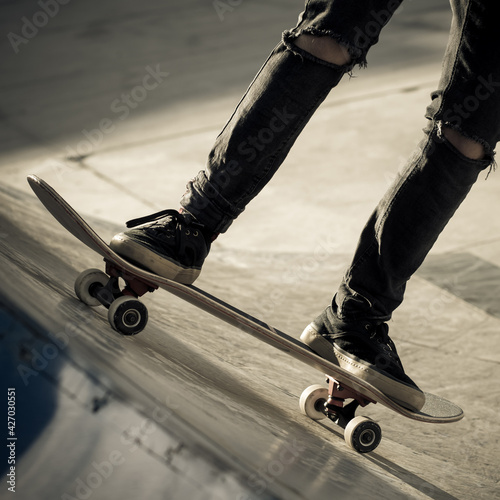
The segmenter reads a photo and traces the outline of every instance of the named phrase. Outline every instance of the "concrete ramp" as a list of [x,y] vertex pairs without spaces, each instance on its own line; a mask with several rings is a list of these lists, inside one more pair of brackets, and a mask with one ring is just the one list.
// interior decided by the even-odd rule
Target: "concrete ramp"
[[[403,419],[376,405],[363,411],[381,424],[384,438],[375,453],[361,456],[348,449],[335,426],[306,419],[298,410],[298,399],[305,386],[322,382],[321,376],[274,349],[163,292],[145,297],[151,318],[146,330],[137,337],[122,337],[109,327],[104,308],[90,309],[74,298],[73,282],[81,270],[102,265],[99,258],[57,224],[34,197],[25,179],[31,172],[45,179],[108,240],[122,228],[125,220],[176,206],[187,181],[201,169],[218,133],[284,29],[292,27],[303,4],[302,0],[260,1],[143,0],[139,2],[108,0],[97,2],[20,0],[2,3],[0,58],[0,359],[4,418],[1,499],[271,499],[492,499],[499,498],[500,332],[498,298],[500,278],[500,176],[492,172],[487,181],[480,179],[432,251],[424,267],[410,280],[404,304],[396,311],[389,327],[407,371],[423,388],[455,402],[465,410],[465,420],[451,425],[420,424]],[[353,252],[359,234],[367,218],[419,140],[430,92],[436,88],[450,21],[448,0],[405,1],[369,55],[369,67],[342,81],[311,120],[278,173],[226,234],[215,242],[197,285],[294,337],[329,303]],[[11,496],[7,479],[15,484],[16,497]]]

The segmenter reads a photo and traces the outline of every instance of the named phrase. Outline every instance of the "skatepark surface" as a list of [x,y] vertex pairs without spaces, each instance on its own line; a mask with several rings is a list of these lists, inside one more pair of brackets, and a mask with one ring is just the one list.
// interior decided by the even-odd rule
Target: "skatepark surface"
[[[83,2],[18,1],[1,4],[0,141],[0,359],[5,398],[10,387],[16,393],[15,442],[0,465],[3,475],[10,471],[8,461],[14,449],[16,498],[281,499],[500,499],[500,420],[500,299],[500,180],[497,171],[482,175],[408,287],[406,298],[389,325],[407,372],[423,389],[449,399],[465,409],[465,420],[449,425],[423,424],[407,420],[373,404],[361,412],[380,422],[383,443],[372,454],[360,455],[346,447],[339,429],[328,422],[315,422],[300,414],[297,401],[304,387],[324,380],[315,371],[161,290],[144,298],[151,315],[147,329],[136,337],[123,337],[109,327],[104,309],[84,307],[74,296],[73,281],[84,268],[102,268],[101,259],[58,225],[31,192],[25,177],[32,173],[46,180],[107,240],[122,229],[125,220],[176,206],[187,181],[201,170],[214,140],[283,30],[294,26],[302,1],[147,1],[134,3],[105,0],[93,7]],[[436,87],[451,16],[447,1],[405,1],[368,57],[369,66],[342,81],[311,120],[279,172],[228,231],[217,239],[196,285],[298,339],[306,325],[328,304],[350,259],[365,221],[420,139],[430,92]],[[8,498],[9,484],[3,481],[0,498]]]

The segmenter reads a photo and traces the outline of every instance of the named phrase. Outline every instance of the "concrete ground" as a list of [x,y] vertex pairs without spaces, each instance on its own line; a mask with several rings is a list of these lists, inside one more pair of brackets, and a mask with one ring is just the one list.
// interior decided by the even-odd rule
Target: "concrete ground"
[[[407,370],[424,389],[450,399],[465,409],[465,420],[451,425],[424,425],[403,419],[377,406],[364,411],[380,422],[385,436],[375,453],[361,456],[349,450],[334,426],[308,420],[298,412],[298,397],[305,386],[322,381],[321,375],[161,291],[146,298],[151,318],[147,329],[139,337],[123,338],[110,329],[103,311],[80,307],[72,291],[74,278],[86,267],[101,267],[99,258],[62,229],[35,199],[26,182],[26,174],[37,173],[57,190],[107,239],[122,228],[124,220],[176,205],[186,183],[203,165],[214,139],[282,31],[294,25],[302,4],[301,0],[216,2],[198,0],[128,3],[106,0],[91,7],[88,2],[46,3],[24,0],[1,5],[0,89],[0,255],[3,340],[12,350],[10,379],[24,399],[17,418],[38,423],[40,430],[18,461],[18,492],[26,498],[74,498],[88,493],[78,480],[96,471],[94,466],[120,452],[123,462],[92,491],[92,498],[321,498],[328,494],[340,498],[499,499],[499,449],[500,303],[500,223],[498,217],[500,181],[497,173],[482,176],[408,287],[406,299],[389,326]],[[404,3],[369,56],[369,67],[339,85],[312,119],[277,175],[226,234],[217,239],[197,285],[295,337],[331,298],[354,249],[362,225],[420,138],[430,92],[436,87],[450,20],[448,2],[424,0]],[[20,345],[30,352],[63,331],[70,340],[47,378],[20,379]],[[96,402],[107,400],[100,391],[113,401],[97,412]]]

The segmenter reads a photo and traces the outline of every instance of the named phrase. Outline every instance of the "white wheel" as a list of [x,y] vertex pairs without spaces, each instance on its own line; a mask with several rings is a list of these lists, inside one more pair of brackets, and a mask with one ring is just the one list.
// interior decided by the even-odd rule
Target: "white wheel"
[[328,399],[328,389],[321,385],[317,384],[308,387],[302,392],[299,403],[300,408],[303,414],[314,420],[320,420],[326,418],[325,413],[321,410]]
[[368,417],[358,416],[349,421],[344,431],[344,438],[348,445],[355,450],[361,453],[371,452],[379,445],[382,435],[381,429],[379,425]]
[[112,327],[119,332],[125,335],[135,335],[142,331],[146,326],[148,319],[148,312],[146,306],[136,299],[126,296],[121,296],[112,302],[108,310],[108,320]]
[[105,273],[98,269],[87,269],[80,274],[77,278],[74,285],[74,289],[77,296],[82,302],[89,306],[97,306],[101,304],[97,298],[92,294],[92,290],[98,286],[105,286],[108,282],[110,278]]

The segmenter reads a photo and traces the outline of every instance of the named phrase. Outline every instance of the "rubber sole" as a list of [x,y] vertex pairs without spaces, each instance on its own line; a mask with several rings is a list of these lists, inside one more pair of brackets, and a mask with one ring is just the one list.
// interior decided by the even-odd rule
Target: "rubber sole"
[[399,404],[413,411],[419,411],[423,406],[425,402],[425,396],[422,391],[376,369],[373,365],[355,357],[335,346],[318,333],[313,324],[309,324],[300,336],[300,340],[320,356],[348,371],[363,380],[375,387]]
[[165,278],[184,284],[191,284],[197,279],[201,272],[201,268],[195,267],[185,267],[167,257],[158,254],[149,248],[130,239],[122,233],[113,237],[110,243],[110,248],[125,259],[145,269]]

